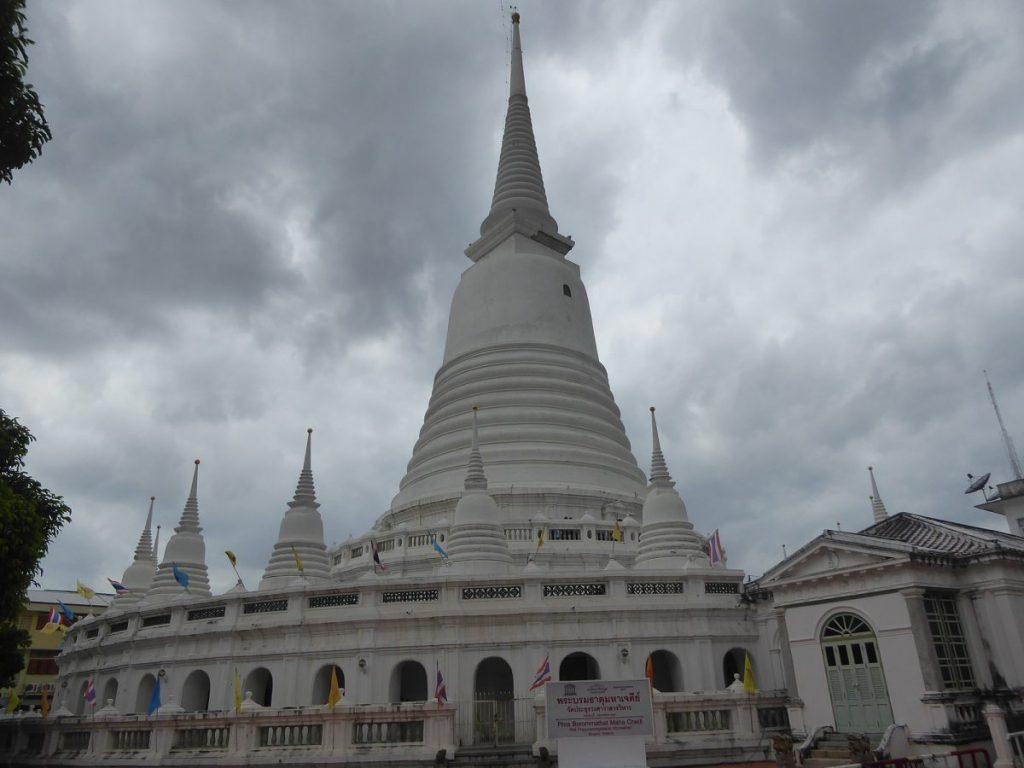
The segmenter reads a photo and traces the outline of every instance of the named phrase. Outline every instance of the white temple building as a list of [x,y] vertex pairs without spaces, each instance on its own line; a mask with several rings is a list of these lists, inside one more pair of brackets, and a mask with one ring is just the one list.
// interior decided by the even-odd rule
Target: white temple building
[[[987,738],[977,696],[960,711],[968,681],[1018,692],[1024,687],[1024,539],[910,515],[888,516],[871,474],[874,525],[860,533],[826,532],[746,588],[743,571],[710,562],[701,531],[715,528],[714,509],[688,509],[659,442],[655,410],[651,408],[649,476],[638,464],[598,353],[582,272],[548,207],[526,91],[518,15],[513,13],[510,94],[493,198],[452,301],[446,345],[419,437],[390,507],[365,534],[328,549],[315,487],[313,432],[308,431],[298,479],[260,583],[212,595],[207,574],[198,460],[179,522],[157,565],[149,518],[122,581],[128,589],[102,616],[78,621],[65,642],[52,727],[24,717],[14,730],[0,721],[0,746],[27,764],[256,764],[269,762],[426,765],[456,757],[469,766],[475,749],[506,750],[510,763],[557,750],[544,733],[543,697],[530,686],[546,657],[554,680],[635,679],[650,675],[655,693],[655,735],[648,741],[648,758],[660,765],[763,761],[771,734],[792,731],[813,747],[822,727],[869,733],[877,744],[896,724],[929,741],[956,740],[958,724],[971,721],[971,739]],[[958,608],[970,638],[968,658],[954,662],[955,690],[945,684],[947,669],[927,639],[932,612]],[[842,643],[859,645],[860,660],[845,665],[872,681],[871,702],[848,703],[860,691],[827,661]],[[749,656],[758,693],[747,693],[737,681]],[[333,673],[344,694],[335,708],[326,706]],[[91,681],[101,702],[94,713],[82,697]],[[433,700],[438,672],[445,678],[448,702]]]

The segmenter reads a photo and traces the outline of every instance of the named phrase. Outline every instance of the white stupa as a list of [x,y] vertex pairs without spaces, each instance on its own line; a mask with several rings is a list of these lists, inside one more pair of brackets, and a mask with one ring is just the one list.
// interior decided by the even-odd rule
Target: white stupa
[[707,560],[701,537],[695,532],[687,514],[686,506],[678,492],[667,467],[662,451],[656,423],[655,409],[650,407],[652,431],[652,451],[650,484],[643,506],[643,518],[639,552],[636,559],[636,567],[646,569],[676,567],[705,564]]
[[[196,458],[190,492],[177,527],[165,546],[163,557],[145,601],[181,595],[186,593],[199,596],[211,595],[205,558],[205,543],[199,523],[197,492],[198,472],[200,461]],[[174,574],[175,567],[188,576],[188,590],[179,583]]]
[[[272,588],[300,579],[314,580],[328,578],[329,566],[324,539],[323,522],[316,499],[314,482],[311,466],[311,445],[312,429],[308,429],[304,460],[294,495],[280,525],[278,537],[260,585],[260,589]],[[301,561],[302,572],[298,569]]]
[[136,547],[133,561],[124,572],[121,581],[128,591],[115,597],[113,602],[117,605],[129,605],[137,602],[144,597],[150,588],[154,579],[156,568],[155,552],[151,532],[155,497],[151,496],[149,509],[145,525]]
[[507,572],[512,562],[508,544],[501,523],[501,513],[488,491],[488,483],[478,442],[477,411],[475,406],[472,412],[473,423],[472,440],[463,493],[456,507],[449,540],[448,552],[455,572],[498,574]]

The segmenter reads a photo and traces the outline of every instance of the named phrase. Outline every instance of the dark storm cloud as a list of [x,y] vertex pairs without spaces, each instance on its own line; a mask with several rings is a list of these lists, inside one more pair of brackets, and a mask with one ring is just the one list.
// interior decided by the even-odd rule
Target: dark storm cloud
[[[166,540],[185,500],[193,457],[201,456],[200,507],[215,588],[233,583],[219,551],[234,548],[249,582],[259,578],[299,468],[305,427],[314,425],[314,469],[329,542],[363,532],[386,507],[405,469],[441,355],[450,297],[490,202],[506,99],[508,11],[487,3],[105,3],[31,5],[31,77],[42,96],[55,137],[38,162],[20,172],[0,203],[0,401],[38,434],[29,469],[68,499],[76,514],[46,563],[53,586],[120,575],[154,493]],[[641,466],[650,458],[646,405],[658,403],[666,452],[698,530],[724,529],[732,564],[755,572],[826,525],[858,526],[868,520],[866,465],[875,462],[889,507],[995,523],[965,506],[959,488],[964,470],[1001,469],[999,445],[977,371],[992,365],[1009,415],[1024,413],[1024,363],[1016,339],[1024,282],[1019,214],[1021,12],[1006,4],[828,3],[773,5],[753,3],[522,3],[527,85],[552,214],[575,240],[606,366]]]

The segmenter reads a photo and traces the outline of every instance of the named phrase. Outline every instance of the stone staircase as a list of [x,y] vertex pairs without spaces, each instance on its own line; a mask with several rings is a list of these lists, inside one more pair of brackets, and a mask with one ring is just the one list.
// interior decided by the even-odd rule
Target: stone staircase
[[[850,754],[849,737],[854,734],[834,732],[828,732],[815,743],[807,758],[803,762],[803,768],[831,768],[856,762]],[[867,737],[872,747],[876,747],[881,739],[881,734],[862,734]]]
[[[447,764],[453,768],[517,768],[524,766],[539,766],[538,760],[532,755],[531,745],[509,745],[494,747],[465,747],[458,749],[455,758]],[[555,766],[556,760],[552,757],[550,764]]]

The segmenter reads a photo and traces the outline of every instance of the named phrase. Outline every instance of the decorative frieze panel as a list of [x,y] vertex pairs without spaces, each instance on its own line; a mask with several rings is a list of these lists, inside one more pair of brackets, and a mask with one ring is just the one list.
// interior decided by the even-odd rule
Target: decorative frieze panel
[[256,614],[287,611],[288,605],[288,599],[280,599],[266,600],[250,602],[243,605],[243,614]]
[[425,589],[421,590],[410,590],[390,591],[382,593],[382,602],[385,604],[393,603],[424,602],[434,601],[438,600],[439,594],[439,589]]
[[187,611],[187,621],[194,621],[221,618],[225,616],[226,609],[225,605],[218,605],[195,609]]
[[705,582],[704,587],[705,594],[738,594],[739,590],[739,586],[738,582]]
[[121,621],[110,624],[109,633],[113,634],[125,631],[128,629],[129,622],[126,620]]
[[142,627],[144,628],[167,625],[171,623],[171,613],[162,614],[144,617],[142,620]]
[[632,582],[627,584],[627,595],[661,595],[682,594],[684,591],[684,582]]
[[308,608],[325,608],[329,607],[357,605],[359,601],[359,594],[356,592],[349,592],[345,593],[339,593],[313,596],[308,599]]
[[491,586],[467,587],[462,589],[462,600],[489,599],[518,599],[522,597],[522,586],[518,585],[495,585]]
[[87,639],[92,639],[97,637],[99,633],[99,628],[94,628],[86,631],[85,635]]
[[607,594],[607,585],[604,583],[565,583],[561,584],[545,584],[543,587],[543,597],[578,597],[603,596]]

